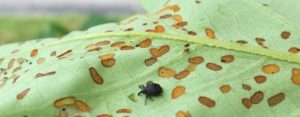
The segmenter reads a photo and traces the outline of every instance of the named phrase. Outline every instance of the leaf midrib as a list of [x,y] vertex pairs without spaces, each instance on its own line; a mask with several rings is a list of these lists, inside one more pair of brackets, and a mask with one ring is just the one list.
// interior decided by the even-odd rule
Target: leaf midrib
[[[272,49],[267,49],[251,45],[235,43],[236,42],[229,42],[221,40],[216,39],[212,39],[205,37],[201,37],[186,35],[182,35],[184,34],[177,35],[161,33],[138,32],[137,32],[110,32],[106,33],[94,34],[76,38],[72,38],[65,40],[57,41],[44,46],[38,49],[40,49],[45,48],[71,42],[89,39],[92,40],[92,39],[96,39],[108,37],[119,37],[136,38],[140,39],[141,38],[161,39],[165,39],[178,41],[182,41],[190,43],[200,44],[212,47],[217,47],[225,49],[233,50],[238,51],[265,56],[276,59],[290,62],[300,64],[300,57],[299,55]],[[15,54],[9,55],[12,56],[32,51],[30,50],[26,50],[28,51],[23,51]]]

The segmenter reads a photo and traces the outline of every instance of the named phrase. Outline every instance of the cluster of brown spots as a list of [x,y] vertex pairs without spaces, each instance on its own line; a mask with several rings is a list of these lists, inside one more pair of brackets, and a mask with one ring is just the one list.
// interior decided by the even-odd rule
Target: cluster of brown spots
[[172,14],[167,14],[160,16],[160,19],[167,19],[172,17]]
[[216,38],[214,30],[210,28],[205,28],[205,32],[207,36],[208,37],[214,39]]
[[101,60],[102,65],[105,67],[111,67],[115,64],[116,60],[114,58],[115,54],[113,53],[109,53],[111,54],[107,54],[99,56],[99,57]]
[[53,75],[57,72],[53,71],[50,71],[52,72],[44,73],[40,73],[36,74],[35,78],[39,78]]
[[133,31],[135,29],[133,28],[128,28],[124,31]]
[[120,47],[126,43],[123,41],[117,41],[119,42],[112,43],[111,46],[112,47]]
[[263,72],[267,74],[274,74],[279,72],[280,71],[280,67],[278,65],[274,64],[270,64],[263,66]]
[[198,101],[202,104],[210,108],[214,107],[216,104],[216,103],[213,99],[203,96],[199,96]]
[[97,71],[94,67],[90,67],[89,69],[91,77],[92,77],[93,81],[97,84],[102,85],[104,82],[103,78]]
[[222,70],[222,66],[218,65],[214,63],[208,63],[207,62],[206,67],[211,70],[216,71]]
[[28,88],[24,90],[15,97],[19,100],[23,99],[26,95],[27,95],[30,90],[30,88]]
[[160,67],[162,68],[159,68],[158,72],[158,76],[162,77],[163,78],[170,78],[175,76],[176,72],[175,70],[168,68],[164,67]]
[[61,108],[68,105],[72,105],[74,106],[81,111],[85,112],[89,112],[90,110],[89,106],[85,103],[82,101],[74,99],[76,98],[72,96],[69,97],[66,97],[55,100],[54,103],[53,103],[56,108]]
[[178,12],[180,9],[181,8],[177,5],[170,5],[172,6],[167,6],[163,8],[158,12],[157,13],[157,14],[165,11],[170,10],[174,12]]
[[289,38],[291,34],[291,33],[287,31],[283,31],[281,34],[282,39],[286,39],[285,40]]
[[120,109],[115,112],[117,113],[132,113],[132,111],[133,110],[129,109],[123,108],[125,109]]
[[124,50],[133,50],[135,48],[132,46],[123,46],[119,49]]
[[225,55],[221,57],[221,62],[226,63],[230,63],[234,61],[235,57],[232,55]]
[[184,70],[178,73],[174,76],[176,80],[177,79],[180,80],[186,77],[190,74],[190,71],[186,70]]
[[176,99],[185,93],[185,87],[183,86],[178,86],[174,88],[172,92],[172,99]]
[[226,93],[230,92],[231,90],[231,86],[229,85],[223,85],[220,87],[220,91],[225,94]]
[[300,69],[298,69],[294,68],[292,71],[292,75],[291,79],[294,84],[299,85],[300,85]]
[[245,44],[249,43],[248,42],[244,40],[239,40],[237,41],[236,42],[236,43]]
[[256,39],[256,43],[264,48],[268,48],[264,45],[265,39],[263,38],[256,38],[255,41]]
[[72,50],[67,50],[67,51],[57,56],[58,59],[62,59],[67,58],[67,57],[72,55]]
[[190,113],[189,112],[179,111],[176,113],[176,117],[192,117]]
[[281,92],[282,93],[279,93],[273,96],[268,99],[268,104],[271,108],[272,107],[282,102],[285,98],[285,94]]
[[254,77],[254,78],[256,82],[256,83],[260,84],[264,83],[267,79],[265,76],[259,75],[257,76]]
[[[162,56],[166,54],[168,52],[169,52],[170,49],[168,45],[164,45],[159,48],[152,48],[150,49],[150,53],[152,56],[144,61],[144,63],[148,66],[150,66],[157,62],[157,59]],[[147,44],[148,46],[150,45],[148,44]],[[150,43],[152,42],[147,42]]]
[[246,84],[242,84],[242,88],[245,90],[249,91],[253,88],[251,86]]
[[300,49],[296,47],[291,47],[288,51],[291,53],[296,54],[300,52]]
[[33,57],[37,56],[38,52],[38,49],[33,49],[31,53],[31,57]]
[[95,116],[97,117],[114,117],[112,115],[108,114],[102,114],[100,115]]
[[258,104],[263,100],[264,96],[263,92],[262,91],[258,91],[254,93],[250,98],[251,99],[245,98],[242,99],[242,104],[248,109],[250,109],[253,104]]

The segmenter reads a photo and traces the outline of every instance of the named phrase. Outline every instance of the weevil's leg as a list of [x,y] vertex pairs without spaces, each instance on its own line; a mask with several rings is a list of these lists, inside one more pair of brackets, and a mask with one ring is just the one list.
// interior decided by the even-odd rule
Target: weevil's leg
[[143,91],[140,91],[138,94],[139,97]]
[[147,105],[147,101],[148,99],[146,95],[145,104],[146,105]]
[[146,87],[143,85],[139,85],[139,86],[140,89],[144,89]]

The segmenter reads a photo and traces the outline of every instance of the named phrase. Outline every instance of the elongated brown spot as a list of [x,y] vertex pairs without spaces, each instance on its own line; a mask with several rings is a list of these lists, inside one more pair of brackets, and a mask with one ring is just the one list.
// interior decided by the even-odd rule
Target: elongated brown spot
[[296,47],[291,47],[289,50],[290,53],[296,54],[300,52],[300,49]]
[[92,77],[93,81],[97,84],[102,85],[104,82],[103,78],[97,71],[94,67],[90,67],[89,69],[91,77]]
[[150,39],[146,39],[144,40],[138,44],[138,47],[145,48],[149,47],[151,45],[152,41]]
[[123,46],[122,45],[121,50],[133,50],[135,48],[132,46]]
[[280,67],[278,65],[274,64],[270,64],[263,66],[263,72],[267,74],[274,74],[279,72],[280,71]]
[[67,50],[67,51],[57,56],[58,59],[60,59],[70,56],[72,54],[72,50]]
[[7,66],[7,70],[9,70],[13,68],[15,64],[16,58],[15,60],[14,58],[10,60]]
[[180,9],[181,8],[177,5],[171,5],[173,6],[169,6],[168,9],[173,10],[173,12],[178,12]]
[[124,31],[133,31],[135,29],[133,28],[128,28]]
[[35,57],[38,53],[38,49],[34,49],[33,51],[32,49],[31,56],[31,57]]
[[248,42],[244,40],[239,40],[235,42],[242,44],[247,44]]
[[119,109],[119,111],[118,109],[116,113],[132,113],[132,110],[130,109]]
[[226,93],[230,92],[231,90],[231,86],[229,85],[223,85],[220,87],[220,91],[225,94]]
[[111,43],[111,47],[119,47],[125,44],[125,42],[123,41],[119,41],[117,42],[116,42],[112,44]]
[[188,34],[193,36],[197,35],[197,33],[193,31],[188,31]]
[[162,55],[167,54],[165,53],[169,52],[170,49],[168,45],[164,45],[160,47],[159,50],[159,51],[161,54]]
[[226,63],[230,63],[234,61],[235,57],[232,55],[225,55],[221,57],[221,62]]
[[205,32],[208,38],[209,37],[213,39],[215,39],[216,38],[215,33],[211,28],[205,28]]
[[263,92],[262,91],[258,91],[256,92],[251,96],[250,100],[252,104],[258,104],[263,100],[264,96]]
[[57,72],[53,71],[50,71],[52,72],[42,73],[40,73],[36,74],[35,78],[39,78],[53,75]]
[[180,80],[188,76],[190,73],[188,70],[185,70],[175,75],[175,78],[179,80]]
[[15,97],[19,100],[23,99],[26,95],[27,95],[30,90],[30,88],[28,88],[24,90]]
[[157,58],[155,58],[151,57],[151,58],[145,60],[144,63],[148,66],[150,66],[156,63],[157,62]]
[[163,78],[170,78],[175,76],[176,72],[177,71],[173,71],[175,70],[168,68],[162,67],[160,68],[159,68],[158,72],[158,76],[162,77]]
[[248,109],[250,109],[252,105],[251,101],[249,100],[251,99],[245,98],[242,99],[242,104]]
[[112,115],[108,114],[102,114],[100,115],[95,116],[97,117],[114,117]]
[[160,15],[160,19],[165,19],[173,17],[172,16],[172,14],[166,14],[161,16]]
[[206,67],[211,70],[216,71],[222,70],[222,66],[218,65],[214,63],[208,63],[207,62]]
[[267,78],[265,76],[259,75],[260,76],[255,76],[254,78],[256,82],[256,83],[261,84],[265,82]]
[[54,52],[51,52],[50,56],[56,56],[56,51],[52,51]]
[[268,105],[271,107],[275,106],[280,103],[285,99],[285,94],[281,92],[282,93],[279,93],[273,96],[268,99]]
[[96,46],[100,46],[107,45],[111,42],[107,40],[106,40],[98,42],[94,45]]
[[216,104],[217,103],[213,100],[209,98],[204,96],[200,96],[198,99],[199,102],[204,105],[210,108],[214,107]]
[[75,104],[74,104],[76,108],[84,112],[89,112],[90,110],[89,106],[85,103],[81,101],[77,100],[76,100]]
[[290,37],[291,33],[286,31],[283,31],[281,34],[282,39],[288,39]]
[[76,101],[75,97],[69,96],[71,97],[65,97],[55,100],[54,103],[53,103],[56,108],[60,108],[66,105],[74,105]]
[[178,86],[174,88],[172,92],[172,99],[176,99],[185,93],[185,87],[183,86]]
[[196,56],[196,57],[191,58],[190,57],[188,61],[193,64],[199,64],[203,62],[204,60],[204,58],[200,56]]

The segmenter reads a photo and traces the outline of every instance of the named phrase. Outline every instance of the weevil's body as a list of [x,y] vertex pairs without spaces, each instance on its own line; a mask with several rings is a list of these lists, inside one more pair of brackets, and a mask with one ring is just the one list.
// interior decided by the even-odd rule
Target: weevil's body
[[144,85],[140,85],[139,88],[143,89],[138,93],[139,97],[141,94],[145,94],[146,96],[145,104],[146,106],[147,99],[153,100],[152,99],[151,97],[154,96],[159,96],[161,95],[163,91],[162,87],[158,84],[152,82],[152,81],[148,81],[150,82],[147,82],[146,87]]

